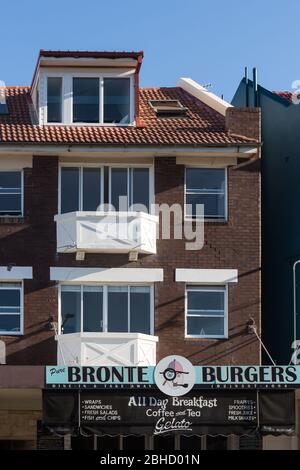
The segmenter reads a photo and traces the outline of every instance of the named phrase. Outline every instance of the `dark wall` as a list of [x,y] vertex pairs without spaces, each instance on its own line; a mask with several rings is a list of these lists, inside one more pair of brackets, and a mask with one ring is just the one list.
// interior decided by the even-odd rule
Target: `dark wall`
[[[300,122],[300,106],[290,104],[259,86],[259,102],[262,112],[262,266],[262,325],[263,339],[275,361],[279,364],[285,364],[289,363],[292,351],[291,346],[293,339],[293,304],[292,271],[293,262],[300,257],[300,186],[299,182],[300,168],[299,138]],[[242,80],[233,99],[232,104],[236,106],[245,106],[245,84]],[[250,81],[250,105],[253,101],[253,89]],[[300,337],[300,319],[297,325],[297,337]],[[298,300],[300,295],[299,289]]]
[[[132,267],[158,267],[164,269],[164,282],[155,284],[155,330],[159,337],[158,350],[158,359],[173,352],[188,357],[193,363],[230,364],[259,364],[259,344],[255,336],[247,333],[247,323],[252,316],[260,329],[260,218],[259,197],[260,177],[258,171],[230,168],[228,179],[229,209],[229,221],[225,223],[207,223],[205,227],[205,247],[200,251],[185,251],[185,240],[158,240],[157,255],[141,256],[137,262],[128,263],[128,255],[100,254],[86,254],[86,259],[81,262],[75,261],[75,254],[56,254],[56,229],[53,217],[57,213],[58,179],[58,160],[54,157],[33,157],[33,169],[25,169],[25,219],[23,223],[0,223],[0,245],[1,261],[4,265],[14,262],[18,265],[33,265],[34,280],[25,281],[25,333],[23,337],[1,337],[7,344],[7,364],[56,364],[56,344],[53,332],[47,329],[49,318],[57,319],[57,286],[49,280],[49,266]],[[185,284],[175,282],[175,268],[236,268],[239,272],[239,282],[229,286],[229,340],[184,339],[184,306]],[[184,203],[184,166],[176,164],[176,158],[155,158],[155,181],[156,203]]]

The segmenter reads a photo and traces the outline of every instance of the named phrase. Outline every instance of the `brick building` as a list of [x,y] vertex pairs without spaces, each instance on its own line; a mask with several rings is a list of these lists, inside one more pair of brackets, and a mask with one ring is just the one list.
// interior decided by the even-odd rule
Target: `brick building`
[[[143,53],[132,53],[40,51],[31,87],[7,87],[0,113],[0,335],[3,350],[0,383],[0,414],[5,414],[4,425],[0,424],[0,447],[36,447],[42,411],[41,398],[45,365],[154,365],[169,353],[184,356],[196,365],[213,365],[260,364],[260,343],[248,327],[253,324],[260,333],[260,176],[258,163],[260,150],[260,113],[258,108],[234,108],[190,79],[180,79],[176,88],[139,88],[139,76]],[[197,224],[196,204],[204,204],[204,243],[201,249],[188,249],[187,239],[173,236],[176,230],[182,231],[187,222],[194,230]],[[177,225],[171,223],[170,238],[162,236],[163,215],[153,205],[177,205],[183,214]],[[223,438],[212,442],[201,436],[198,447],[219,446],[237,448],[239,440]],[[27,416],[28,430],[22,435],[15,424],[21,422]],[[175,446],[183,449],[177,437]]]

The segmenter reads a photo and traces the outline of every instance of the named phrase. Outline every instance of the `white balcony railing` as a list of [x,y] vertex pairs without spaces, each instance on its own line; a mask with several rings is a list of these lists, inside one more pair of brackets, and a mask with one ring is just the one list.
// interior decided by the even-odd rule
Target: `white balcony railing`
[[136,251],[139,253],[152,254],[156,254],[156,231],[159,217],[142,212],[71,212],[69,213],[56,215],[55,219],[57,226],[57,252],[74,252],[81,251],[86,252],[127,253],[131,251]]
[[57,363],[63,365],[86,365],[103,366],[107,365],[130,366],[147,366],[156,365],[156,344],[158,341],[158,337],[139,333],[69,333],[71,334],[60,335],[56,336],[58,352]]

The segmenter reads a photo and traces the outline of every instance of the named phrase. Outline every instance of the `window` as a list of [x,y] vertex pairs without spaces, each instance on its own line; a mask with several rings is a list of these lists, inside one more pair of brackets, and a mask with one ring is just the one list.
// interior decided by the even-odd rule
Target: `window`
[[99,78],[73,78],[73,123],[99,123]]
[[62,77],[48,77],[47,82],[47,119],[48,123],[61,123],[62,121]]
[[101,167],[61,167],[61,185],[60,193],[61,199],[60,203],[61,207],[61,213],[66,213],[76,211],[96,211],[102,202],[102,171]]
[[157,115],[162,116],[168,117],[181,115],[185,115],[188,109],[184,107],[179,100],[150,100],[149,103],[152,108],[153,108]]
[[61,285],[61,331],[63,334],[79,332],[129,332],[151,334],[153,328],[151,310],[151,286],[95,286],[85,285],[81,286],[73,285]]
[[[41,114],[41,124],[61,123],[69,125],[75,124],[80,125],[88,124],[125,125],[131,124],[134,118],[134,107],[133,76],[121,77],[117,75],[110,77],[94,74],[84,75],[79,72],[76,74],[65,73],[60,76],[49,76],[40,82],[41,92],[40,94],[41,100],[39,104],[42,109],[47,108],[46,112]],[[0,113],[1,111],[1,99],[0,101]]]
[[126,207],[122,207],[121,209],[126,210],[149,211],[149,188],[150,190],[149,181],[149,168],[126,168],[110,168],[110,204],[113,205],[116,211],[120,210],[120,197],[125,197]]
[[[98,211],[102,203],[110,203],[116,211],[122,210],[125,211],[131,210],[149,212],[150,206],[150,169],[145,167],[130,168],[126,167],[106,167],[103,169],[100,167],[67,167],[61,167],[60,178],[60,213],[66,213],[76,211]],[[105,179],[106,170],[109,170],[110,177]],[[121,201],[124,206],[120,207],[120,196],[125,198]]]
[[0,171],[0,216],[22,216],[22,171]]
[[130,122],[130,78],[104,78],[104,123],[120,123],[125,124]]
[[204,204],[204,215],[205,219],[213,219],[222,220],[226,219],[226,170],[222,168],[220,169],[194,168],[186,168],[186,215],[192,217],[196,217],[197,214],[196,209],[197,204]]
[[227,336],[227,292],[225,287],[209,287],[187,286],[187,298],[186,321],[186,334],[187,336],[203,338],[222,338]]
[[15,335],[22,334],[22,285],[19,283],[0,283],[0,335]]

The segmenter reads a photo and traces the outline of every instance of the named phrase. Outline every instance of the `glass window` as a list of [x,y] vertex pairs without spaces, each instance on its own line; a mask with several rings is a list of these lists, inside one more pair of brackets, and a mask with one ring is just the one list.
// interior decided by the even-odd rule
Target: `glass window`
[[[149,198],[150,176],[149,168],[111,168],[111,195],[110,202],[116,211],[129,209],[135,211],[144,211],[148,212],[150,203]],[[120,197],[125,197],[124,201],[122,201],[122,208],[120,205]]]
[[83,289],[83,332],[103,332],[103,291],[102,287],[84,286]]
[[130,332],[137,332],[141,333],[150,334],[151,327],[150,323],[151,319],[150,306],[150,287],[139,287],[131,286],[130,289]]
[[0,286],[0,334],[20,334],[21,332],[22,311],[21,302],[21,294],[22,288],[21,284],[3,283]]
[[140,205],[146,206],[148,213],[149,211],[149,168],[131,168],[131,183],[132,189],[131,187],[132,192],[131,199],[132,210],[141,210]]
[[18,216],[22,215],[22,173],[19,171],[0,171],[0,216]]
[[197,204],[204,204],[204,217],[207,219],[225,219],[226,215],[226,211],[225,207],[226,201],[226,194],[225,181],[226,183],[225,169],[188,168],[186,168],[186,212],[188,216],[196,217]]
[[111,198],[110,202],[116,211],[120,211],[120,202],[122,201],[118,198],[123,197],[127,198],[123,202],[124,207],[125,208],[121,207],[122,210],[127,210],[128,206],[128,169],[126,168],[111,168]]
[[82,190],[83,194],[82,211],[97,211],[101,203],[101,168],[83,168],[83,177]]
[[81,286],[72,286],[62,285],[61,288],[61,330],[63,334],[72,333],[81,331]]
[[[149,286],[93,286],[85,285],[81,286],[71,285],[62,285],[61,290],[61,329],[63,334],[83,331],[86,332],[134,332],[138,333],[151,334],[151,290]],[[81,317],[83,324],[81,327]]]
[[103,198],[102,194],[109,194],[109,202],[116,211],[144,211],[149,212],[150,204],[150,172],[149,168],[139,168],[117,167],[109,168],[110,174],[110,178],[104,178],[103,188],[102,185],[102,173],[103,169],[100,167],[61,167],[61,213],[66,213],[76,211],[97,211],[101,205]]
[[73,123],[99,123],[99,78],[88,78],[73,78]]
[[66,213],[75,211],[79,210],[79,184],[80,178],[79,168],[75,167],[65,167],[61,169],[61,213]]
[[225,304],[226,300],[226,289],[223,287],[205,287],[187,286],[187,336],[206,337],[225,337],[225,324],[226,308]]
[[62,121],[62,77],[48,77],[47,82],[47,123],[61,123]]
[[104,123],[117,123],[126,124],[130,122],[130,78],[104,78]]
[[86,167],[82,168],[78,167],[61,167],[61,213],[66,213],[74,211],[97,211],[101,203],[102,198],[101,195],[102,188],[101,179],[101,168],[97,167]]
[[107,326],[109,332],[128,332],[128,287],[108,287],[108,307],[107,318],[108,328]]

